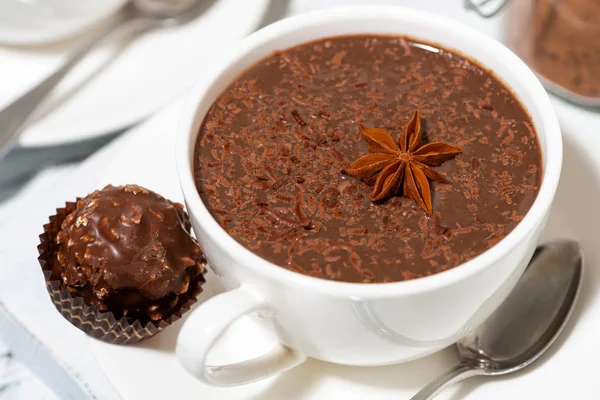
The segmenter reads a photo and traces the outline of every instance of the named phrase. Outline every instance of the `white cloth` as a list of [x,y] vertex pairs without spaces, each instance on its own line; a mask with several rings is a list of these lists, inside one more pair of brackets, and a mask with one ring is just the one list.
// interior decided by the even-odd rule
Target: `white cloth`
[[46,172],[27,185],[10,203],[0,208],[0,242],[0,259],[3,263],[0,278],[0,337],[17,360],[21,360],[51,388],[62,399],[80,400],[87,398],[106,400],[119,399],[118,395],[109,383],[91,352],[89,342],[84,333],[75,328],[59,314],[49,299],[35,250],[39,241],[38,236],[43,230],[43,226],[58,207],[63,207],[65,203],[96,189],[97,180],[88,178],[112,160],[119,152],[136,150],[128,148],[128,141],[135,137],[139,143],[140,136],[146,136],[151,140],[158,135],[164,135],[164,126],[172,126],[177,119],[185,99],[181,99],[144,123],[109,144],[84,162],[66,169]]

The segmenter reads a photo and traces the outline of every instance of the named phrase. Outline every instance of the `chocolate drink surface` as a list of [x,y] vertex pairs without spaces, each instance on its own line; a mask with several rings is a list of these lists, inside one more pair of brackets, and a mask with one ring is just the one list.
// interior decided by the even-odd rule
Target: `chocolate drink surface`
[[531,118],[513,93],[494,75],[470,59],[443,48],[402,37],[363,35],[330,38],[304,44],[268,56],[245,71],[219,96],[207,114],[199,132],[194,157],[194,173],[199,195],[217,221],[232,237],[254,253],[279,266],[314,277],[349,282],[380,283],[413,279],[448,270],[481,254],[504,238],[526,214],[538,194],[542,175],[541,151]]

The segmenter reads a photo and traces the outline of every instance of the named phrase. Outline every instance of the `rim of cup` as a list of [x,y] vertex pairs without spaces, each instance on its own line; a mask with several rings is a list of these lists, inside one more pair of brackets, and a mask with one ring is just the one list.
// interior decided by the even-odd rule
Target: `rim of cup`
[[[197,218],[211,239],[227,250],[236,262],[261,273],[268,279],[321,291],[334,296],[355,297],[384,297],[422,293],[448,286],[478,273],[497,262],[528,237],[543,219],[551,206],[560,176],[562,161],[562,140],[559,123],[547,93],[535,75],[524,62],[502,44],[470,27],[442,16],[399,6],[377,6],[354,6],[310,12],[278,21],[250,35],[222,56],[214,59],[212,66],[190,92],[179,123],[176,151],[176,161],[180,184],[189,212]],[[213,85],[220,80],[227,70],[236,69],[236,76],[264,56],[240,68],[237,64],[244,57],[283,37],[292,37],[297,33],[334,23],[357,23],[359,27],[362,20],[395,19],[400,25],[403,21],[435,27],[437,31],[451,32],[463,38],[473,53],[463,48],[458,51],[486,66],[474,52],[484,52],[502,61],[505,66],[509,67],[514,79],[519,80],[521,85],[543,119],[535,128],[541,145],[544,168],[541,187],[535,200],[525,216],[509,234],[485,252],[451,269],[428,276],[406,281],[386,283],[355,283],[335,281],[303,275],[274,264],[258,256],[231,237],[214,219],[201,199],[195,185],[193,173],[193,155],[199,127],[204,117],[198,114],[198,107],[208,94],[214,91]],[[292,44],[279,48],[282,50],[311,40],[290,40]],[[382,34],[384,33],[357,29],[353,34]],[[337,35],[333,33],[316,37],[325,38]],[[210,99],[210,106],[222,90]],[[503,76],[492,70],[503,81]],[[401,33],[388,32],[389,36]],[[230,78],[225,85],[232,83]],[[523,101],[517,92],[516,97]]]

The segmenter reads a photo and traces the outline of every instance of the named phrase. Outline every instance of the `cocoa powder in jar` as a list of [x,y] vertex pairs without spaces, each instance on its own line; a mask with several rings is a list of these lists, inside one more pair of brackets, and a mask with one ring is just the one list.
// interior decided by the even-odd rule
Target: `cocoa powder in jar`
[[564,95],[575,97],[582,96],[600,99],[600,0],[512,0],[504,17],[505,39],[510,48],[543,78],[558,86],[558,90]]

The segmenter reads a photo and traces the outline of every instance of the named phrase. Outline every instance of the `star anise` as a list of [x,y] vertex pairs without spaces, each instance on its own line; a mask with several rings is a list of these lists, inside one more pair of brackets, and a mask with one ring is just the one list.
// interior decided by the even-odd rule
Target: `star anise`
[[422,143],[420,111],[416,111],[413,117],[403,131],[397,142],[384,130],[372,128],[359,124],[359,128],[371,154],[365,155],[342,171],[346,174],[360,179],[370,184],[374,184],[372,195],[372,202],[380,202],[399,194],[415,201],[428,215],[432,215],[432,206],[430,189],[428,178],[436,182],[449,183],[446,178],[435,171],[432,167],[439,166],[462,152],[459,148],[440,142]]

